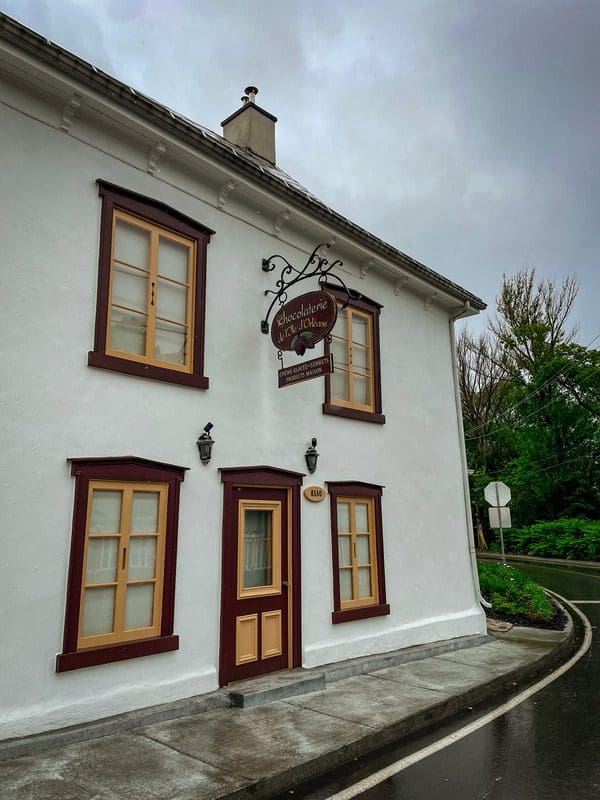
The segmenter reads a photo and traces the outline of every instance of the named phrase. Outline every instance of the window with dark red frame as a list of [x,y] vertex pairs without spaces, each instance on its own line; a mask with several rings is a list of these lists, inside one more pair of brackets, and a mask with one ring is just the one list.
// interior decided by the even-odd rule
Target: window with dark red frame
[[334,608],[332,619],[333,624],[389,614],[390,608],[386,601],[381,504],[382,487],[362,482],[328,482],[331,518]]
[[68,459],[75,479],[75,494],[70,558],[67,589],[63,652],[57,656],[56,671],[60,672],[179,649],[179,638],[173,634],[179,491],[187,468],[128,456],[96,459]]
[[204,374],[204,340],[206,249],[213,231],[164,204],[102,181],[97,181],[102,202],[96,318],[94,348],[88,355],[88,365],[203,389],[208,388],[208,379]]
[[385,416],[382,411],[379,322],[381,305],[362,295],[348,301],[346,293],[328,284],[325,288],[338,299],[338,317],[331,334],[331,341],[325,340],[325,354],[333,353],[334,373],[325,376],[325,401],[322,408],[324,413],[381,424],[385,424]]

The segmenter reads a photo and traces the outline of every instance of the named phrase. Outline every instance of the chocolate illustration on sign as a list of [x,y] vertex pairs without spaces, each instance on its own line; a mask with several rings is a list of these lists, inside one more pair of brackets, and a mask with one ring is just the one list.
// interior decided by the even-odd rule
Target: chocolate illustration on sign
[[278,350],[292,350],[302,357],[307,349],[311,349],[328,335],[334,326],[337,318],[337,304],[335,298],[327,292],[321,290],[306,293],[282,305],[273,319],[271,327],[271,334],[272,342]]

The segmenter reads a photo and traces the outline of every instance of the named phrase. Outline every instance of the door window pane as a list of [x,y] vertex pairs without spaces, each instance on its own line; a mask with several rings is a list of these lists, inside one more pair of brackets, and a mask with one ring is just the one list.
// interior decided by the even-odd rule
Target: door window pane
[[111,633],[114,629],[114,610],[115,590],[114,586],[85,589],[83,613],[83,636],[91,636],[106,633]]
[[243,588],[252,588],[272,585],[273,516],[272,510],[246,509],[244,513],[244,575]]
[[102,537],[89,539],[87,558],[87,567],[85,581],[86,584],[104,583],[110,583],[116,581],[117,562],[119,538],[115,537],[108,538]]
[[128,563],[128,580],[134,580],[151,579],[155,577],[156,555],[156,549],[157,541],[156,537],[143,537],[137,536],[130,539]]
[[138,628],[152,627],[153,616],[154,584],[149,584],[129,585],[127,588],[125,624],[125,629],[130,630]]
[[93,490],[92,506],[90,524],[90,533],[118,533],[120,530],[122,491],[100,490]]
[[133,491],[131,530],[132,533],[152,533],[157,532],[158,528],[159,492],[153,492]]

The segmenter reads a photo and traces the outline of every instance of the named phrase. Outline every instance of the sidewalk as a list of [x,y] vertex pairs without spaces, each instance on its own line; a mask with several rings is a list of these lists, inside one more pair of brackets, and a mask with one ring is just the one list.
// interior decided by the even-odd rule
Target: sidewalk
[[[565,633],[516,627],[507,633],[464,638],[331,665],[322,669],[284,672],[229,687],[214,696],[227,697],[241,707],[219,708],[126,729],[84,741],[80,741],[8,759],[10,748],[0,749],[0,800],[200,800],[273,798],[307,780],[340,766],[359,756],[433,724],[496,693],[535,677],[565,657],[573,637],[572,624]],[[51,735],[19,744],[32,750],[58,743]],[[80,738],[98,734],[98,728],[79,729]]]

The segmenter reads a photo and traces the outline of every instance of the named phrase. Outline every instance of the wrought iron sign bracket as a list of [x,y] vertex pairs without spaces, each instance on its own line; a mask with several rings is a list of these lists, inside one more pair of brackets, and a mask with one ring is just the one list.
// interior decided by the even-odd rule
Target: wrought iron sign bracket
[[276,281],[275,290],[265,290],[265,296],[274,295],[265,317],[261,322],[260,329],[263,334],[268,334],[270,329],[269,318],[274,307],[278,303],[280,307],[287,302],[289,289],[302,281],[316,277],[322,289],[328,280],[333,280],[343,289],[347,296],[343,305],[344,309],[348,303],[356,295],[346,285],[342,278],[333,272],[334,268],[343,266],[343,262],[338,259],[330,263],[324,255],[320,255],[319,251],[329,248],[329,244],[319,244],[314,249],[304,266],[300,269],[292,265],[285,257],[275,254],[268,258],[262,259],[261,269],[265,272],[271,272],[281,266],[280,278]]

